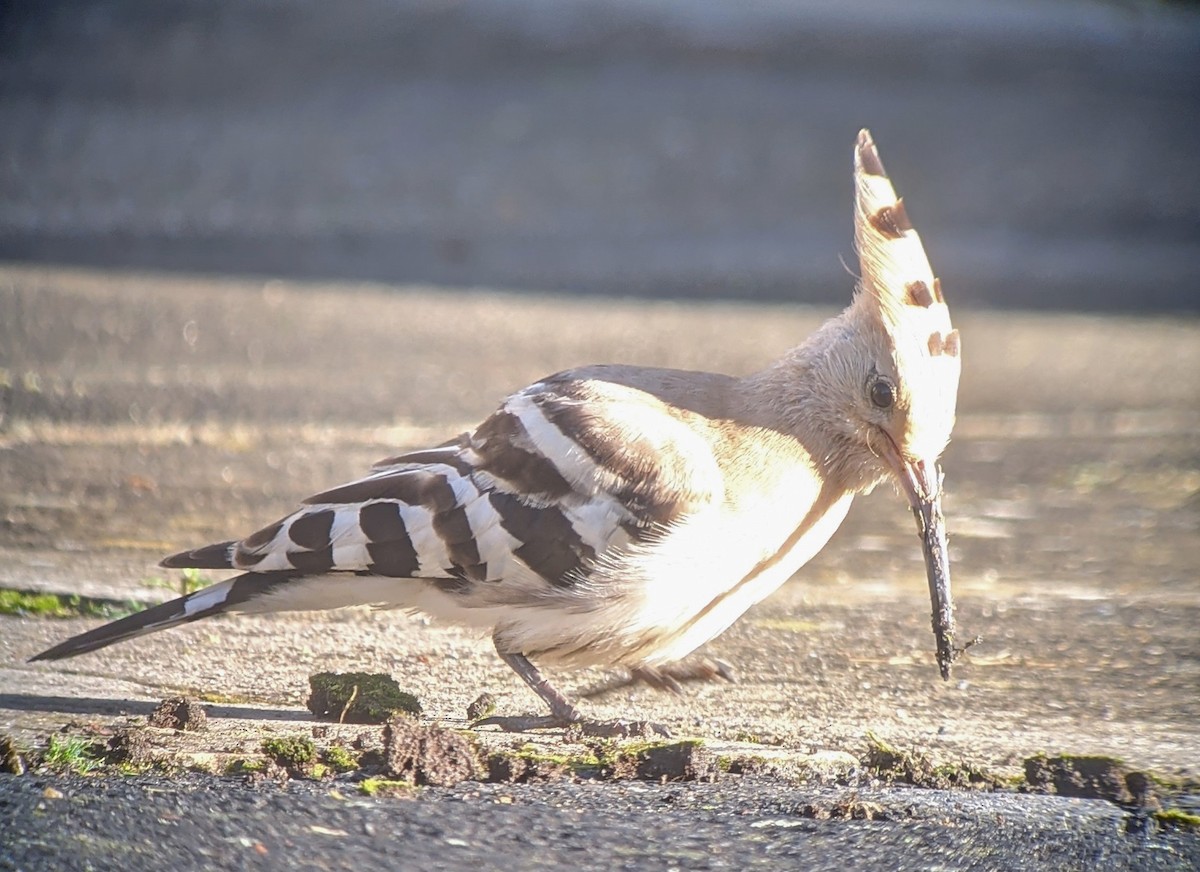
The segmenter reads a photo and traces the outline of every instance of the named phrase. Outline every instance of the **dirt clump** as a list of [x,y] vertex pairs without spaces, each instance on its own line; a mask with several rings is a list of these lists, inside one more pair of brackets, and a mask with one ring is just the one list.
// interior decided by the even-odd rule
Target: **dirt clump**
[[366,724],[381,724],[398,715],[420,716],[421,707],[417,697],[400,689],[396,681],[390,675],[358,672],[344,673],[325,672],[309,675],[310,693],[305,706],[317,717],[343,723]]
[[861,761],[867,770],[885,781],[935,789],[955,789],[968,788],[989,790],[1007,786],[1003,779],[977,767],[965,763],[957,764],[935,764],[929,756],[918,751],[906,751],[898,749],[873,734],[867,733],[868,749]]
[[388,721],[383,730],[383,751],[388,777],[407,780],[418,785],[449,786],[466,780],[479,779],[484,771],[477,740],[471,735],[435,726],[422,725],[410,717],[398,716]]
[[149,738],[145,729],[140,727],[126,727],[116,730],[107,742],[105,760],[110,764],[142,768],[150,765],[154,762]]
[[16,775],[23,775],[27,769],[25,761],[12,738],[6,735],[0,735],[0,772]]
[[187,697],[180,696],[164,699],[149,716],[148,726],[164,729],[171,729],[185,731],[201,731],[207,729],[207,715],[201,704]]
[[467,718],[471,723],[487,717],[495,711],[496,707],[496,701],[493,695],[487,692],[483,692],[467,707]]
[[1062,796],[1106,800],[1126,807],[1150,805],[1154,798],[1153,782],[1142,773],[1130,770],[1122,761],[1112,757],[1063,755],[1057,756],[1036,755],[1025,760],[1024,765],[1026,783],[1031,791],[1053,793]]
[[514,783],[545,782],[565,779],[607,781],[637,780],[663,782],[686,781],[716,782],[724,773],[720,761],[700,740],[686,740],[670,742],[639,742],[623,743],[605,739],[586,743],[585,747],[576,753],[556,752],[527,745],[491,754],[487,760],[488,781]]
[[718,780],[723,775],[716,756],[699,740],[684,740],[672,742],[649,743],[619,750],[612,764],[610,777],[617,779],[632,779],[663,782],[672,781],[691,781],[710,782]]
[[500,783],[541,783],[572,779],[576,773],[570,759],[562,755],[541,754],[519,750],[515,752],[502,752],[488,755],[486,781]]

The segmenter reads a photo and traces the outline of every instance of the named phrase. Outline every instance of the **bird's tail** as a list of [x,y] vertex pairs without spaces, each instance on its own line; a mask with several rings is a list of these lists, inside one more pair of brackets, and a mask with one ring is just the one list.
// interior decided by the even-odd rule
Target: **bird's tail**
[[59,644],[30,658],[31,661],[64,659],[100,649],[116,643],[231,610],[258,610],[247,606],[282,586],[295,576],[288,573],[249,573],[214,584],[203,589],[122,618],[70,638]]

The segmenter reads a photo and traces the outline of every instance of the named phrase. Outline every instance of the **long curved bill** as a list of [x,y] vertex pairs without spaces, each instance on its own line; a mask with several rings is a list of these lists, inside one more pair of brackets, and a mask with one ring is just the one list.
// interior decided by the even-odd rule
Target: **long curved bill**
[[932,626],[936,641],[936,655],[941,677],[949,681],[953,662],[961,651],[954,647],[955,624],[945,523],[941,508],[942,474],[936,461],[905,461],[891,444],[885,452],[886,458],[894,470],[905,492],[917,522],[918,534],[921,539],[932,609]]

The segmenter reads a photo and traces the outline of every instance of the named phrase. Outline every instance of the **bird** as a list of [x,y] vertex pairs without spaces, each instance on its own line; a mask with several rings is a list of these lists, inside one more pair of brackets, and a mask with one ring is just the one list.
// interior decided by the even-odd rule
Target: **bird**
[[403,609],[489,632],[498,655],[544,702],[550,715],[488,720],[517,729],[587,723],[584,712],[535,665],[623,667],[671,686],[673,667],[782,585],[823,548],[844,519],[854,497],[890,481],[911,505],[923,543],[943,677],[948,679],[953,626],[939,461],[953,430],[961,361],[961,341],[923,245],[889,179],[869,130],[861,130],[853,148],[854,239],[860,270],[849,306],[806,339],[760,370],[742,376],[615,364],[588,365],[554,374],[511,394],[475,429],[437,445],[381,460],[366,476],[309,497],[291,513],[249,535],[173,554],[160,562],[163,567],[237,571],[234,577],[77,635],[30,659],[59,660],[214,615],[328,609],[360,605]]

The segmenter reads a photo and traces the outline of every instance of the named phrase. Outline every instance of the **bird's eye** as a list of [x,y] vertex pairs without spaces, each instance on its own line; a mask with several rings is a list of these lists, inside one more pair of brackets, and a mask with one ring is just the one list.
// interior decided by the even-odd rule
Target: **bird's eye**
[[882,410],[890,409],[894,402],[894,389],[891,383],[887,380],[883,378],[878,378],[873,381],[869,387],[869,393],[870,399],[873,405]]

